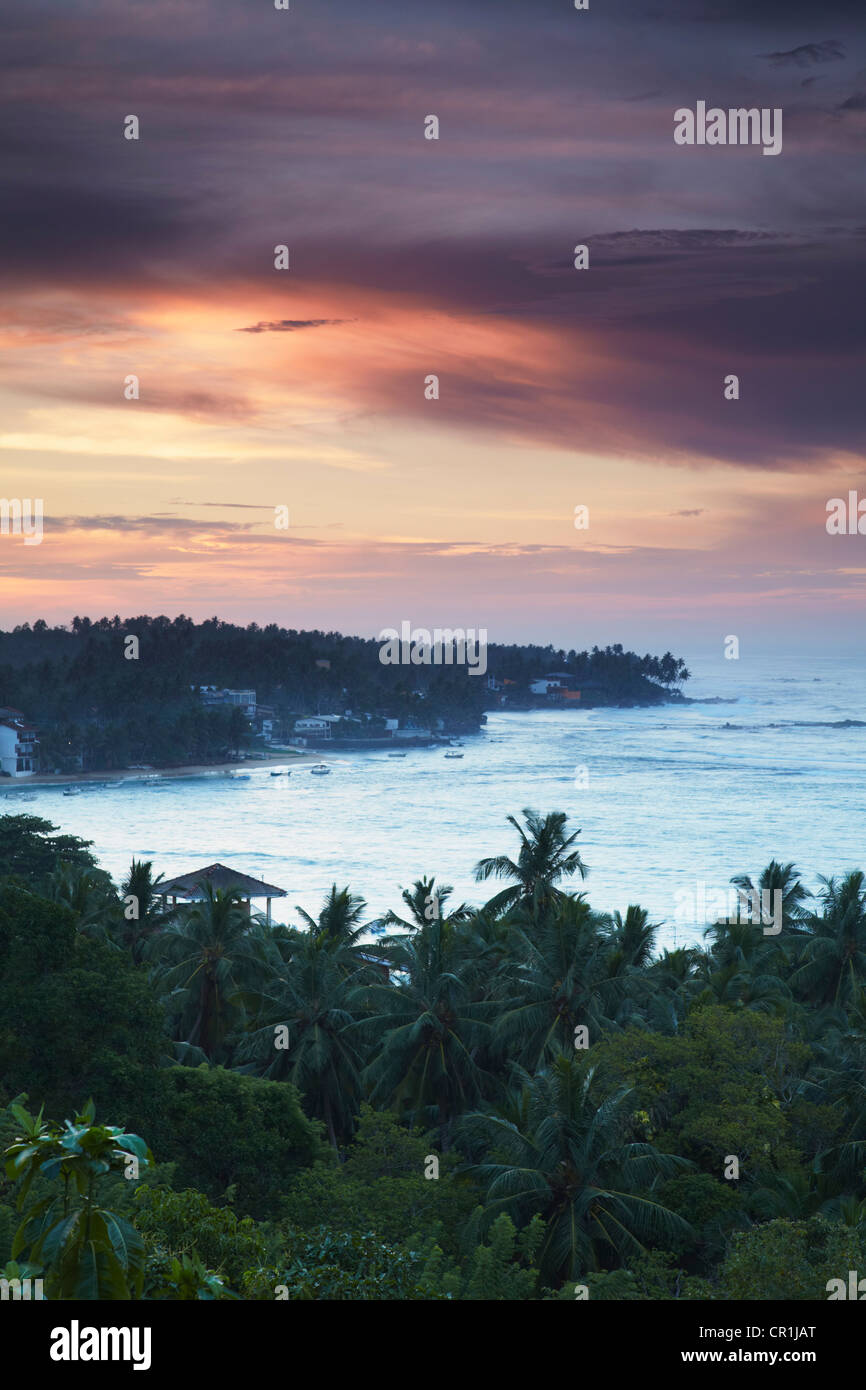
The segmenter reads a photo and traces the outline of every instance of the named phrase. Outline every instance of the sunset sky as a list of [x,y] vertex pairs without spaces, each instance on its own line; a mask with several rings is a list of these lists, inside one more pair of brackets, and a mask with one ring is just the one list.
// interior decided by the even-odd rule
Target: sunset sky
[[[44,499],[43,544],[0,535],[1,623],[147,611],[373,634],[401,622],[487,628],[490,639],[711,649],[728,634],[784,647],[862,645],[866,537],[826,535],[826,501],[866,487],[864,448],[866,31],[856,3],[592,0],[584,13],[569,1],[293,0],[288,14],[258,0],[0,0],[3,202],[0,218],[0,478],[4,497]],[[697,104],[783,109],[784,151],[675,146],[673,111]],[[274,245],[290,247],[291,270],[274,270]],[[573,269],[575,244],[590,246],[590,269]],[[739,375],[741,399],[722,398],[727,374]],[[128,374],[140,377],[140,401],[123,399]],[[123,139],[126,115],[139,116],[140,140]],[[590,507],[589,530],[574,530],[575,506]],[[440,377],[440,400],[424,399],[427,374]],[[423,139],[428,114],[440,118],[440,140]],[[275,529],[275,507],[289,507],[290,529]]]

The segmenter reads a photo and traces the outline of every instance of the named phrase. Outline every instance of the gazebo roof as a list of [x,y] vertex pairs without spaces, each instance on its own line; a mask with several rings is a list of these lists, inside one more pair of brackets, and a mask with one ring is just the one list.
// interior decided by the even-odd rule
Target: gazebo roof
[[209,883],[215,891],[235,891],[244,899],[285,897],[288,891],[239,872],[219,863],[215,863],[199,870],[181,875],[168,882],[160,883],[156,891],[159,896],[168,896],[195,900],[204,897],[203,885]]

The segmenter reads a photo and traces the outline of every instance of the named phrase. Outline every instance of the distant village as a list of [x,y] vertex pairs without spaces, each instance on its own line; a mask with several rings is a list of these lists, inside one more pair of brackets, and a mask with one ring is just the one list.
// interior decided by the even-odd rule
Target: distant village
[[[264,753],[277,752],[282,748],[317,749],[339,742],[342,749],[363,748],[399,743],[403,746],[425,746],[448,741],[455,734],[475,731],[463,727],[456,729],[452,720],[411,716],[401,719],[348,709],[338,712],[319,712],[289,719],[280,718],[273,706],[259,703],[255,689],[233,689],[201,684],[190,688],[198,694],[203,708],[235,708],[242,715],[248,730],[248,756],[255,757],[256,747]],[[576,706],[585,696],[586,690],[598,691],[600,681],[583,681],[580,689],[574,688],[574,677],[564,672],[544,674],[523,687],[516,681],[487,675],[485,685],[491,708],[529,709],[541,706]],[[0,707],[0,776],[17,779],[58,770],[40,763],[38,729],[21,710]]]

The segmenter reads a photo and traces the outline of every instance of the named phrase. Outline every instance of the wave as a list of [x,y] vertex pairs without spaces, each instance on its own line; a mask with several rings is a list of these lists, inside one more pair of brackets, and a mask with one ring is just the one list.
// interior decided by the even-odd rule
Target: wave
[[734,724],[730,722],[717,726],[720,730],[729,731],[757,732],[762,729],[819,728],[835,728],[839,729],[860,728],[866,728],[866,720],[848,719],[832,721],[823,721],[813,720],[774,722],[763,724],[750,725]]

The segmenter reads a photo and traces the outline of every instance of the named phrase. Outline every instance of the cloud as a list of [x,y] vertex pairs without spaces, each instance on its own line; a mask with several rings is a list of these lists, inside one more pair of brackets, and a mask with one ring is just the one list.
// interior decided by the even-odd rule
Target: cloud
[[250,333],[273,332],[293,332],[305,329],[329,325],[337,325],[354,321],[342,319],[311,319],[307,320],[296,320],[262,321],[257,324],[236,330],[240,332]]
[[693,509],[680,509],[667,514],[671,516],[688,517],[694,517],[703,515],[706,509],[702,508],[695,508]]
[[794,65],[800,68],[831,61],[844,60],[846,54],[844,44],[837,40],[826,40],[821,42],[802,45],[787,51],[777,51],[757,55],[775,66],[782,67]]

